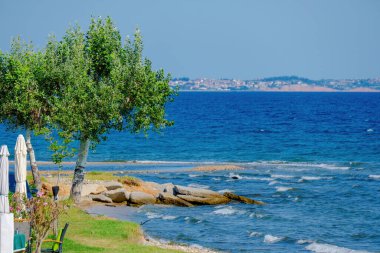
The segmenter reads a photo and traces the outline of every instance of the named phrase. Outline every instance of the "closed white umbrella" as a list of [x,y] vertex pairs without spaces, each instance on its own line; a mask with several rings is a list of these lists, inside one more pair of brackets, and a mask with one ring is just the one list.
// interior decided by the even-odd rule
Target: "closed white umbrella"
[[27,174],[26,170],[27,162],[26,158],[27,154],[27,149],[24,137],[20,134],[17,139],[16,145],[15,148],[15,173],[16,189],[15,191],[21,194],[25,194],[27,193],[26,186],[26,174]]
[[9,191],[9,163],[8,159],[9,153],[8,148],[6,145],[2,145],[4,146],[1,146],[0,155],[0,213],[9,213],[9,201],[8,197]]
[[0,215],[0,253],[9,253],[13,252],[14,225],[14,218],[13,213],[9,213],[9,202],[8,198],[9,188],[9,165],[8,158],[9,154],[8,149],[6,145],[1,147],[0,154]]

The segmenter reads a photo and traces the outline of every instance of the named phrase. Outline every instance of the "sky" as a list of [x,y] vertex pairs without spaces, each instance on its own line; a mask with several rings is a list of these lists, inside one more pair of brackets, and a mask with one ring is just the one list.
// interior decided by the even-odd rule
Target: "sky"
[[162,68],[174,77],[251,79],[287,75],[296,75],[313,79],[372,78],[380,77],[380,1],[376,0],[140,0],[136,1],[120,0],[24,0],[0,1],[0,50],[9,51],[11,38],[20,35],[23,39],[33,42],[39,49],[44,46],[50,33],[60,38],[69,26],[77,23],[85,30],[88,26],[91,17],[110,16],[114,21],[124,37],[133,34],[137,27],[141,30],[144,40],[144,55],[152,60],[154,68]]

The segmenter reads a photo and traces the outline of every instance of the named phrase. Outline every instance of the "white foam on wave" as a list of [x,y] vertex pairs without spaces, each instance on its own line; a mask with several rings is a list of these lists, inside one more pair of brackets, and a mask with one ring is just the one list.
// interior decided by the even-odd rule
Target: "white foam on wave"
[[232,206],[224,207],[222,205],[222,208],[219,207],[218,209],[212,212],[214,214],[221,215],[225,215],[242,214],[246,212],[244,211],[240,211],[231,207]]
[[273,185],[279,183],[279,182],[275,180],[270,182],[269,181],[268,185]]
[[201,175],[197,174],[189,174],[189,177],[192,178],[198,177]]
[[198,184],[194,183],[190,184],[187,186],[197,188],[206,189],[211,188],[209,186],[205,185]]
[[264,214],[256,213],[252,213],[248,216],[251,218],[256,218],[260,219],[265,217],[265,215]]
[[285,238],[283,237],[273,236],[269,234],[267,235],[265,235],[264,238],[264,242],[267,243],[276,243],[281,241]]
[[369,175],[368,177],[371,179],[380,180],[380,175]]
[[[350,169],[350,167],[337,165],[335,164],[318,163],[298,162],[278,161],[261,161],[259,162],[255,162],[247,163],[248,165],[263,166],[274,166],[297,171],[302,171],[306,169],[307,168],[319,168],[323,169],[340,170],[346,170]],[[299,167],[303,167],[300,170]]]
[[294,178],[294,176],[288,175],[273,174],[271,176],[272,178],[281,179],[289,179]]
[[305,247],[308,250],[317,253],[369,253],[368,251],[354,250],[329,244],[325,244],[313,242],[314,243],[312,243]]
[[300,244],[313,243],[314,241],[306,239],[300,239],[302,240],[298,240],[297,243],[298,244]]
[[177,218],[176,216],[164,215],[166,216],[162,216],[162,219],[165,220],[173,220]]
[[301,179],[298,180],[298,182],[310,181],[325,180],[329,180],[333,178],[331,177],[326,177],[310,176],[302,176]]
[[250,237],[257,237],[263,235],[261,234],[263,233],[254,231],[250,233],[249,236]]
[[162,216],[162,215],[155,213],[151,212],[147,212],[145,215],[148,217],[146,218],[152,219],[161,218]]
[[278,186],[277,188],[276,186],[276,191],[279,192],[283,192],[291,190],[294,190],[294,188],[290,187]]
[[272,181],[275,179],[271,178],[267,178],[255,177],[241,177],[244,179],[254,180],[263,181]]
[[233,190],[229,189],[221,189],[223,190],[219,190],[218,192],[224,194],[222,193],[229,192],[235,192]]

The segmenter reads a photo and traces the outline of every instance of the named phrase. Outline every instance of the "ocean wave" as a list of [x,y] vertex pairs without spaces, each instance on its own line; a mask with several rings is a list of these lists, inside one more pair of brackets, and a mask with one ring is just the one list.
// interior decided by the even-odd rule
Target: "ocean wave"
[[368,251],[354,250],[329,244],[324,244],[314,242],[304,248],[308,250],[317,253],[369,253]]
[[224,189],[217,191],[222,194],[226,192],[234,192],[234,190],[228,189]]
[[270,182],[269,181],[268,185],[273,185],[279,183],[279,182],[275,180]]
[[281,179],[289,179],[294,178],[294,176],[288,175],[274,174],[271,175],[272,178]]
[[209,186],[195,183],[188,184],[189,187],[198,188],[205,189],[209,189],[210,187]]
[[166,215],[161,217],[163,218],[161,219],[166,220],[173,220],[177,218],[177,216]]
[[199,177],[202,175],[196,174],[189,174],[188,176],[191,178]]
[[260,219],[265,217],[265,215],[264,214],[256,213],[252,213],[248,216],[251,218],[256,218]]
[[371,179],[378,180],[380,180],[380,175],[369,175],[368,177]]
[[263,235],[261,234],[263,233],[254,231],[250,233],[249,236],[250,237],[257,237]]
[[333,178],[331,177],[326,177],[310,176],[302,176],[298,181],[298,182],[311,181],[324,180],[328,180]]
[[155,219],[163,217],[162,216],[162,215],[155,213],[151,212],[148,212],[144,214],[148,217],[147,218],[151,219]]
[[226,207],[221,206],[223,207],[221,208],[216,208],[218,209],[212,212],[214,214],[221,215],[225,215],[242,214],[246,212],[246,211],[234,209],[234,208],[230,206]]
[[350,169],[350,167],[336,164],[318,163],[300,162],[279,161],[261,161],[257,162],[250,162],[246,163],[247,165],[262,166],[272,166],[288,168],[288,167],[295,168],[293,167],[299,168],[297,167],[310,168],[316,168],[334,170],[346,170]]
[[301,239],[297,241],[297,244],[300,244],[313,243],[314,241],[306,239]]
[[264,236],[264,240],[262,240],[266,243],[276,243],[281,241],[285,238],[283,237],[273,236],[269,234]]
[[279,192],[283,192],[291,190],[294,190],[294,188],[290,187],[278,186],[277,188],[276,186],[276,191]]

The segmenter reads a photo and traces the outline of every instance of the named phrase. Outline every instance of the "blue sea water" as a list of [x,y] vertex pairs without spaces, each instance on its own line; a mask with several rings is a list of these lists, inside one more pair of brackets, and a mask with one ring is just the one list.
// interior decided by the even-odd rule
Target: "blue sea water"
[[[197,245],[232,252],[380,252],[380,93],[266,93],[180,92],[174,103],[168,105],[167,112],[168,118],[175,121],[175,125],[159,134],[133,136],[127,133],[111,133],[107,142],[101,143],[89,157],[89,161],[162,161],[154,164],[93,165],[89,169],[117,170],[190,168],[195,163],[207,163],[229,162],[239,164],[244,170],[233,172],[187,172],[148,174],[135,174],[140,178],[161,183],[172,182],[176,184],[205,187],[218,191],[226,190],[267,202],[266,206],[256,206],[233,203],[226,205],[189,208],[150,206],[145,206],[133,211],[125,207],[103,210],[92,210],[99,213],[106,212],[120,219],[131,219],[139,222],[152,219],[142,226],[151,237]],[[34,142],[38,160],[49,160],[49,153],[43,140],[37,137]],[[12,147],[18,134],[5,132],[4,126],[0,126],[0,143]]]

